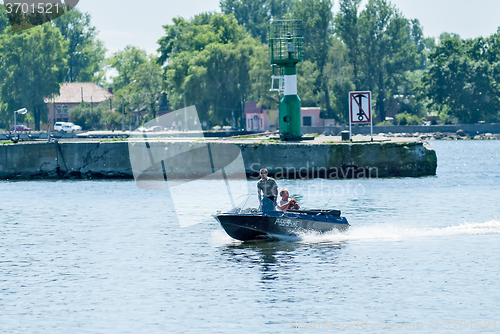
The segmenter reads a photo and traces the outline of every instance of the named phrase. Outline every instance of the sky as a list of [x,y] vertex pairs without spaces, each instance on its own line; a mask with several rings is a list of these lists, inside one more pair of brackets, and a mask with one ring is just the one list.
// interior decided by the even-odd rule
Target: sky
[[[80,0],[78,6],[82,11],[91,13],[93,25],[99,30],[99,38],[103,40],[108,50],[108,54],[121,50],[128,45],[133,45],[144,49],[149,53],[155,53],[158,47],[157,42],[164,34],[163,25],[172,23],[172,18],[179,17],[189,18],[204,11],[219,11],[219,0],[182,0],[178,1],[166,0],[151,0],[142,2],[129,0],[114,1],[92,0]],[[417,18],[423,27],[425,36],[437,37],[443,32],[450,32],[459,34],[463,38],[472,38],[480,36],[488,36],[496,32],[500,24],[500,0],[392,0],[391,2],[409,19]],[[338,0],[334,2],[334,13],[338,10]],[[363,0],[363,7],[368,1]]]

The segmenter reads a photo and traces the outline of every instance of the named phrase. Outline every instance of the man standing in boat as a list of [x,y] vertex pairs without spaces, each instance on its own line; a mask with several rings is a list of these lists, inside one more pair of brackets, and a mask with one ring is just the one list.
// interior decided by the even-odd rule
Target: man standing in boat
[[276,181],[272,178],[268,176],[268,171],[265,167],[260,170],[260,175],[261,179],[259,180],[257,184],[259,201],[262,203],[263,196],[268,198],[274,203],[276,203],[278,192],[278,187]]

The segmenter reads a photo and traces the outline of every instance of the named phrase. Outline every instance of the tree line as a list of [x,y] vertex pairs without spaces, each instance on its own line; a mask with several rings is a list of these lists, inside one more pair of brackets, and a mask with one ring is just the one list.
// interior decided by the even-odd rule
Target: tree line
[[[0,6],[0,129],[7,129],[13,122],[13,111],[26,107],[29,112],[25,115],[19,115],[20,121],[34,123],[36,131],[40,129],[40,123],[47,123],[48,109],[44,99],[59,95],[61,84],[65,82],[93,82],[105,88],[113,86],[116,99],[110,103],[106,102],[97,107],[91,107],[88,102],[69,110],[71,118],[85,129],[92,129],[121,125],[122,119],[121,110],[125,110],[126,122],[130,123],[134,110],[143,109],[149,118],[154,118],[159,107],[159,100],[162,94],[162,69],[156,57],[148,54],[143,50],[130,46],[106,58],[106,49],[102,41],[97,38],[97,30],[91,23],[91,16],[75,8],[49,23],[14,34],[9,25],[4,5]],[[115,69],[119,75],[112,78],[111,82],[107,82],[106,74],[109,69]]]
[[[188,105],[196,105],[201,121],[209,125],[241,125],[244,101],[258,101],[264,108],[277,109],[278,94],[269,90],[271,83],[271,68],[268,55],[267,32],[273,19],[301,19],[303,24],[304,61],[298,65],[298,93],[304,106],[320,107],[323,117],[348,122],[348,91],[369,90],[373,92],[374,112],[383,125],[388,111],[397,106],[399,110],[395,122],[399,124],[419,123],[421,118],[428,115],[438,116],[446,124],[456,118],[461,123],[498,122],[500,117],[500,92],[497,80],[500,69],[500,31],[490,36],[464,40],[455,34],[443,33],[437,38],[425,38],[420,21],[407,19],[389,0],[369,0],[365,7],[361,9],[361,0],[339,0],[339,10],[334,14],[332,0],[220,0],[221,13],[201,13],[190,19],[178,17],[164,27],[164,35],[158,42],[158,55],[150,55],[138,48],[129,46],[106,59],[105,49],[90,21],[90,16],[75,9],[51,23],[16,34],[9,31],[5,14],[0,6],[0,87],[0,127],[6,127],[12,120],[12,111],[25,106],[36,125],[47,120],[43,98],[58,94],[61,82],[89,81],[113,87],[116,98],[112,110],[103,106],[96,116],[90,116],[88,105],[73,110],[74,119],[92,119],[83,126],[92,127],[121,123],[121,110],[130,118],[133,110],[142,110],[140,123],[156,117],[161,106],[173,110]],[[106,83],[105,72],[112,68],[119,74]]]

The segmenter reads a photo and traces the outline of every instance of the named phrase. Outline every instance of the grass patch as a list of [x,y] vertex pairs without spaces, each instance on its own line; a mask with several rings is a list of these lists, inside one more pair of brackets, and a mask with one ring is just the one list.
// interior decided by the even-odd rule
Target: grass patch
[[238,139],[249,139],[261,137],[258,135],[244,135],[242,136],[237,136]]
[[266,140],[261,140],[260,143],[275,143],[282,142],[281,140],[277,139],[264,139]]
[[5,145],[9,144],[13,144],[13,141],[9,140],[4,140],[6,141],[1,141],[0,144]]
[[375,126],[394,126],[394,123],[392,121],[388,120],[383,120],[385,121],[376,124]]
[[190,142],[189,150],[190,148],[190,150],[194,148],[195,144],[199,142],[205,142],[205,139],[203,138],[198,138],[197,140]]
[[120,137],[122,138],[114,138],[102,140],[100,141],[101,143],[104,142],[115,142],[124,141],[128,139],[124,137]]

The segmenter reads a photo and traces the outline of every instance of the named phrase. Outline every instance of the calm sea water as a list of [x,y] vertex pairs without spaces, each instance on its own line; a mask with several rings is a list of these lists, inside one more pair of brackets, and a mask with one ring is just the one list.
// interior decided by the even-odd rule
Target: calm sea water
[[[206,221],[205,210],[194,194],[184,200],[192,205],[193,220],[205,221],[186,228],[180,227],[168,193],[140,189],[131,181],[0,182],[0,333],[237,333],[350,332],[356,333],[405,332],[500,332],[499,246],[500,236],[500,141],[434,141],[430,144],[437,150],[439,168],[435,177],[358,180],[279,180],[304,207],[315,208],[324,206],[341,209],[352,226],[346,234],[304,235],[300,238],[268,242],[240,243],[228,237],[215,221]],[[221,191],[219,183],[205,180],[204,188],[213,188],[214,197]]]

